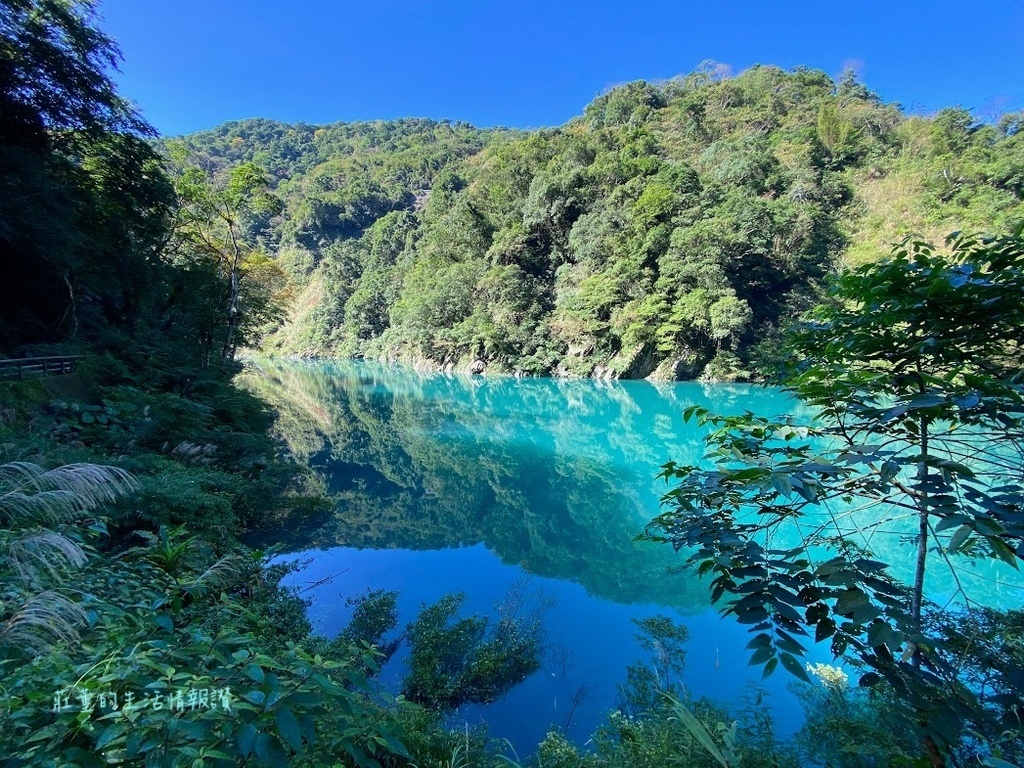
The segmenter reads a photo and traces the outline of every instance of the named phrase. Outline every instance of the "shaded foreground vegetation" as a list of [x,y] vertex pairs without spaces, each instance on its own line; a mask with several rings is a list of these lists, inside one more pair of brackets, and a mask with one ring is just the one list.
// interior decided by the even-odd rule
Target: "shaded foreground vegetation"
[[[513,620],[458,617],[456,597],[429,608],[405,630],[413,660],[402,696],[380,691],[371,681],[395,623],[385,594],[365,596],[351,628],[333,640],[311,636],[300,599],[277,586],[281,573],[236,540],[242,530],[323,510],[315,480],[286,459],[268,434],[272,416],[258,399],[232,385],[235,349],[245,346],[425,358],[439,364],[480,357],[488,367],[529,372],[694,375],[738,375],[758,361],[756,349],[786,316],[814,299],[818,281],[849,237],[867,254],[890,234],[874,218],[894,199],[907,200],[909,225],[943,226],[952,214],[971,226],[1000,227],[1021,208],[1019,117],[982,127],[956,109],[930,120],[906,119],[849,78],[836,85],[819,73],[761,68],[725,81],[706,71],[664,86],[633,84],[604,95],[568,127],[528,135],[412,121],[315,129],[258,122],[239,124],[156,151],[148,128],[116,92],[106,74],[118,51],[96,27],[88,1],[0,0],[0,252],[6,272],[0,287],[0,349],[4,354],[81,353],[86,360],[72,377],[0,384],[0,615],[0,760],[5,765],[489,765],[503,762],[483,734],[450,734],[443,716],[463,701],[492,701],[536,667],[536,627]],[[689,701],[680,683],[682,633],[669,624],[641,626],[649,648],[672,650],[631,671],[622,704],[586,755],[553,733],[534,759],[543,765],[785,765],[803,759],[795,746],[778,745],[758,700],[738,723],[708,702]],[[835,765],[911,764],[921,759],[921,711],[898,685],[850,689],[835,670],[818,670],[825,686],[808,688],[808,734],[844,734],[835,740],[804,741],[807,759]],[[984,614],[970,633],[987,654],[964,672],[963,687],[1016,686],[1020,672],[1019,615]],[[1006,557],[1020,504],[1000,497],[990,516],[972,513],[960,541]],[[964,732],[937,755],[1019,755],[1019,730]],[[1012,429],[1018,424],[1017,335],[1004,338],[1010,375],[997,403]],[[940,421],[949,405],[988,416],[991,390],[976,404],[911,400],[903,414]],[[908,198],[886,192],[884,179],[920,179]],[[920,672],[934,658],[922,642],[909,661]],[[831,611],[868,621],[839,594]],[[923,463],[946,482],[962,469]],[[965,635],[955,623],[944,625],[950,644]],[[851,218],[860,188],[865,211]]]

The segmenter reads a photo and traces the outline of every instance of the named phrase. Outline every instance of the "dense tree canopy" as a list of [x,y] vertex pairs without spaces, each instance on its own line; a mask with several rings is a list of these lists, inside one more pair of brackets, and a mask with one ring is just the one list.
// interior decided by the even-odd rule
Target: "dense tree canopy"
[[[93,0],[0,0],[0,355],[28,355],[51,348],[89,353],[71,382],[1,382],[0,446],[30,460],[0,464],[0,704],[4,758],[19,764],[452,764],[470,753],[470,734],[453,741],[430,710],[496,699],[538,667],[537,621],[458,617],[459,597],[444,598],[405,628],[411,661],[404,691],[424,707],[379,696],[369,686],[382,627],[395,626],[393,595],[364,599],[356,623],[332,642],[310,637],[301,602],[276,586],[281,573],[235,540],[240,529],[319,509],[315,476],[280,460],[263,404],[229,384],[236,348],[392,357],[450,367],[479,359],[488,370],[599,376],[738,377],[769,366],[784,321],[819,299],[823,278],[845,260],[870,263],[907,231],[1003,229],[1024,213],[1024,146],[1019,113],[985,126],[960,107],[910,119],[849,76],[836,83],[819,71],[762,67],[725,79],[713,65],[660,85],[639,82],[612,89],[561,128],[524,132],[414,119],[313,127],[250,119],[172,142],[160,141],[112,85],[119,51],[96,25]],[[731,611],[754,627],[753,661],[807,676],[798,659],[811,632],[869,669],[864,683],[890,682],[893,720],[878,726],[899,747],[918,731],[934,764],[958,750],[1020,757],[1020,614],[932,612],[923,589],[930,545],[948,566],[961,554],[1015,563],[1024,556],[1019,444],[1024,398],[1020,385],[1021,236],[955,240],[950,260],[921,243],[848,277],[793,348],[806,364],[793,381],[797,394],[826,413],[825,423],[809,427],[748,416],[720,420],[711,441],[723,460],[717,468],[667,468],[680,485],[652,533],[691,546]],[[557,737],[547,743],[559,765],[664,765],[684,753],[696,764],[792,764],[771,737],[738,736],[707,703],[689,701],[634,718],[613,715],[596,755],[582,756]],[[845,530],[772,550],[760,539],[819,503],[859,499],[883,516],[900,509],[913,521],[914,579],[902,585]],[[422,430],[393,428],[352,397],[343,406],[377,450],[422,466],[379,484],[399,501],[440,467],[470,498],[495,491],[510,462],[500,453],[478,466],[423,440]],[[631,707],[655,709],[659,691],[680,694],[684,633],[667,621],[644,624],[644,648],[668,654],[651,674],[635,666],[623,692]],[[233,715],[168,706],[129,713],[94,692],[168,692],[172,686],[238,689]],[[585,519],[539,514],[524,498],[506,507],[524,525],[605,535]],[[529,554],[553,572],[581,563],[567,548]],[[465,542],[465,525],[466,504],[449,515],[445,541]],[[829,718],[852,701],[831,691],[807,699],[830,704]],[[599,586],[612,595],[625,584],[611,569]],[[555,474],[524,465],[545,492]],[[379,516],[374,508],[350,511],[349,520]],[[474,741],[479,762],[500,762]],[[65,712],[71,690],[82,706]]]
[[630,83],[599,97],[576,119],[561,128],[530,132],[478,131],[466,125],[415,120],[311,126],[248,120],[184,138],[185,143],[213,169],[255,161],[267,168],[285,205],[283,218],[252,223],[251,244],[262,243],[290,276],[295,298],[288,322],[264,341],[267,350],[395,358],[461,367],[478,358],[493,370],[583,375],[680,378],[745,376],[769,367],[777,331],[786,318],[816,301],[822,277],[845,261],[873,261],[911,231],[938,237],[953,229],[1001,229],[1023,213],[1019,121],[1011,115],[997,125],[978,125],[965,110],[949,109],[930,119],[906,117],[848,75],[837,83],[817,70],[756,67],[735,78],[724,78],[711,66],[664,84]]
[[93,137],[110,132],[148,134],[152,131],[116,91],[107,73],[120,61],[120,54],[112,40],[95,26],[94,3],[90,0],[4,0],[0,5],[0,83],[4,84],[0,97],[0,142],[6,145],[35,146],[72,139],[84,133]]
[[181,290],[194,298],[215,288],[211,281],[196,274],[187,275],[163,256],[176,197],[161,160],[147,139],[153,131],[116,92],[109,75],[120,56],[112,41],[95,26],[93,3],[82,0],[5,0],[0,6],[0,66],[2,70],[0,100],[0,255],[7,271],[0,287],[0,350],[10,353],[57,342],[123,344],[155,332],[162,334],[161,346],[184,344],[177,354],[188,354],[198,333],[191,319],[174,311]]

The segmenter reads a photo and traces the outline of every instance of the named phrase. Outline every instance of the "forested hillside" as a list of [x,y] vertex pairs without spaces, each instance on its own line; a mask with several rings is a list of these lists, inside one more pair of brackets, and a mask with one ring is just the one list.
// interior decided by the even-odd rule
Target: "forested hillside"
[[[286,457],[268,433],[274,419],[265,403],[233,385],[235,351],[276,321],[290,281],[260,241],[265,224],[284,210],[270,177],[253,162],[218,168],[194,163],[184,148],[171,147],[169,166],[156,151],[153,130],[116,91],[108,73],[120,61],[116,45],[96,25],[95,6],[87,0],[0,0],[0,362],[0,510],[0,766],[427,765],[470,738],[443,728],[444,714],[461,703],[497,699],[537,667],[536,631],[518,636],[520,623],[461,616],[459,599],[449,596],[409,627],[411,657],[421,664],[407,676],[408,701],[371,688],[382,644],[373,627],[389,628],[388,595],[353,597],[353,625],[332,640],[312,635],[303,600],[279,583],[287,568],[240,544],[239,534],[290,519],[296,524],[330,508],[315,479]],[[430,676],[431,650],[451,647],[471,673],[451,687],[452,676]],[[477,131],[454,129],[441,154],[478,151]],[[21,368],[21,358],[60,355],[59,367]],[[404,205],[402,194],[384,185],[379,191],[382,207]],[[474,753],[490,760],[484,740],[473,735]],[[375,606],[384,606],[371,621],[357,621]],[[429,150],[417,155],[429,175]]]
[[[110,80],[121,58],[89,0],[0,0],[0,714],[0,766],[519,766],[480,730],[449,730],[459,706],[494,702],[540,667],[546,643],[536,614],[462,615],[462,596],[445,595],[400,629],[395,593],[377,589],[345,599],[353,620],[332,639],[313,634],[301,592],[280,586],[287,566],[242,545],[240,535],[323,525],[323,541],[362,544],[416,542],[430,517],[441,519],[439,546],[486,540],[504,520],[526,529],[528,546],[505,541],[495,551],[546,576],[585,571],[596,595],[634,601],[660,569],[658,556],[616,558],[613,540],[633,540],[626,507],[604,526],[559,478],[570,474],[609,500],[619,476],[588,454],[554,465],[555,451],[515,454],[516,420],[497,427],[505,445],[461,451],[441,438],[457,417],[424,425],[415,396],[372,403],[361,389],[282,370],[235,387],[237,349],[383,357],[477,370],[588,376],[738,377],[769,366],[785,319],[825,299],[790,349],[804,364],[794,392],[832,418],[805,429],[745,414],[705,440],[728,459],[711,470],[667,464],[664,477],[680,483],[647,536],[708,551],[714,594],[744,594],[726,609],[754,630],[751,662],[824,683],[802,689],[807,719],[794,744],[781,743],[761,696],[738,713],[690,694],[683,682],[686,629],[661,616],[636,622],[645,656],[627,669],[618,708],[579,750],[566,739],[573,714],[521,764],[581,768],[721,766],[1021,764],[1022,612],[965,614],[927,604],[924,582],[930,538],[961,590],[952,557],[1024,559],[1020,474],[1022,281],[1024,197],[1023,114],[981,126],[963,109],[909,118],[849,77],[836,84],[820,72],[759,67],[727,80],[710,68],[661,85],[634,83],[606,93],[563,128],[528,132],[419,120],[313,127],[250,119],[179,140],[160,140]],[[825,563],[747,540],[838,496],[883,503],[917,525],[914,581],[907,590],[859,545],[812,533],[804,549],[839,548]],[[852,272],[826,297],[822,280],[843,261],[873,261],[911,231],[933,240],[959,228],[1011,233],[992,240],[956,239],[949,257],[918,244],[889,262]],[[639,408],[623,399],[599,422],[617,441],[653,466],[662,460],[624,416]],[[809,628],[854,670],[875,669],[847,689],[845,671],[799,663]],[[463,424],[482,428],[495,392],[485,387],[462,408]],[[316,462],[336,458],[366,470],[334,488]],[[60,355],[59,375],[25,375],[21,358]],[[586,429],[553,408],[559,444],[587,439]],[[377,673],[403,644],[408,672],[395,687]],[[510,474],[531,483],[529,495],[504,491]],[[769,522],[753,528],[743,517],[749,504]],[[574,540],[601,554],[587,562]],[[693,602],[680,590],[665,605]],[[373,491],[362,504],[351,486]]]
[[278,216],[249,216],[245,233],[250,244],[273,256],[288,280],[274,298],[288,312],[283,327],[270,317],[252,340],[270,352],[387,358],[460,368],[481,360],[489,371],[589,376],[686,378],[752,376],[770,364],[777,330],[787,317],[816,300],[823,276],[843,263],[876,260],[908,234],[936,241],[955,229],[1001,231],[1024,214],[1024,151],[1020,115],[1008,115],[994,125],[977,123],[965,109],[951,108],[931,117],[909,117],[847,75],[838,84],[820,71],[756,67],[734,78],[721,78],[712,66],[662,84],[630,83],[601,96],[564,127],[528,132],[474,129],[466,124],[419,120],[310,126],[249,119],[187,137],[176,146],[181,162],[199,166],[211,176],[249,162],[264,169],[284,207]]

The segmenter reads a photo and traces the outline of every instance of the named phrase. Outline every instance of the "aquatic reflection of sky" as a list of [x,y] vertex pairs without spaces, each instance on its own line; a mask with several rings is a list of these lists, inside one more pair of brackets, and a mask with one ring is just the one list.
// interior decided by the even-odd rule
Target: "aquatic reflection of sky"
[[[568,735],[582,744],[616,704],[616,685],[624,680],[627,666],[646,656],[634,638],[636,628],[631,620],[666,614],[685,624],[690,632],[686,661],[686,688],[695,697],[707,696],[725,702],[737,702],[760,677],[760,670],[746,666],[748,636],[743,627],[710,611],[687,617],[655,605],[623,605],[590,596],[580,585],[567,581],[530,576],[526,590],[554,602],[545,614],[543,668],[497,703],[484,707],[469,707],[453,716],[453,723],[488,721],[492,735],[509,741],[521,757],[531,753],[551,727],[562,730],[569,724]],[[332,637],[345,626],[352,614],[344,599],[372,588],[399,590],[400,621],[406,624],[423,604],[433,602],[446,593],[463,592],[468,597],[462,614],[494,614],[495,605],[527,575],[518,567],[505,565],[482,544],[458,549],[424,551],[335,549],[287,557],[280,560],[314,559],[302,572],[289,576],[286,582],[301,589],[325,579],[330,581],[312,588],[303,595],[313,600],[309,615],[317,632]],[[797,729],[801,718],[797,698],[786,689],[793,679],[778,672],[763,683],[778,721],[780,737]],[[404,672],[401,654],[382,670],[380,681],[389,691],[397,692]],[[569,719],[572,700],[581,686],[591,689]],[[815,654],[815,660],[827,661],[825,654]]]
[[[465,612],[491,613],[515,582],[530,573],[533,585],[558,602],[547,614],[545,667],[497,704],[458,713],[463,719],[487,718],[496,737],[509,739],[521,755],[531,753],[550,725],[565,728],[570,700],[581,685],[594,688],[570,722],[569,735],[582,743],[615,703],[615,685],[624,679],[626,667],[643,657],[631,619],[663,614],[681,619],[690,629],[686,685],[692,694],[735,702],[760,669],[747,667],[747,629],[708,610],[707,586],[691,573],[667,573],[686,559],[667,546],[632,540],[658,512],[666,484],[655,477],[665,461],[697,464],[704,454],[700,431],[682,420],[682,410],[695,403],[722,414],[748,410],[771,418],[793,410],[793,401],[779,391],[747,385],[704,385],[695,383],[603,382],[423,375],[379,364],[346,362],[333,364],[269,363],[247,379],[254,390],[279,408],[278,429],[297,457],[310,465],[336,500],[333,514],[316,526],[278,531],[292,557],[312,558],[310,567],[291,577],[294,584],[311,584],[335,574],[334,580],[309,591],[317,630],[331,637],[349,620],[344,599],[373,587],[400,590],[401,622],[409,622],[421,606],[454,591],[468,594]],[[1021,576],[994,563],[962,564],[962,583],[976,588],[973,597],[998,608],[1021,604]],[[895,526],[862,537],[899,579],[909,579],[913,553],[899,541],[906,528]],[[801,720],[796,698],[785,689],[794,680],[780,670],[766,682],[782,735],[793,731]],[[953,591],[954,580],[936,557],[926,583],[929,594],[943,602]],[[383,682],[396,691],[403,670],[398,657],[383,672]],[[877,508],[842,519],[852,530],[878,519]],[[778,547],[795,545],[800,537],[795,529],[775,540]],[[828,646],[814,647],[813,660],[828,660]],[[803,524],[813,527],[814,516],[829,518],[823,510],[812,511]]]

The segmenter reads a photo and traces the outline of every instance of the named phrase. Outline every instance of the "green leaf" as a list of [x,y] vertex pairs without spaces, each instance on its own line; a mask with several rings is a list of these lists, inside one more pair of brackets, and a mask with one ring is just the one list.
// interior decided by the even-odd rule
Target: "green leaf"
[[947,399],[945,396],[937,393],[927,393],[913,398],[907,406],[911,409],[916,409],[933,408],[946,403]]
[[108,746],[122,735],[128,729],[127,721],[119,720],[106,727],[100,734],[95,743],[95,748],[98,752]]
[[947,548],[947,552],[952,554],[958,551],[967,541],[970,536],[973,532],[972,526],[965,524],[956,530],[951,538]]
[[255,753],[260,760],[271,765],[275,768],[279,767],[284,768],[288,763],[288,754],[278,739],[271,735],[265,733],[261,733],[256,736],[254,744]]
[[817,624],[815,630],[815,641],[820,642],[830,637],[835,633],[836,625],[834,621],[830,618],[822,618]]
[[237,740],[239,751],[243,758],[247,757],[252,752],[254,745],[254,741],[257,734],[256,728],[251,723],[245,723],[239,728]]
[[749,642],[746,647],[748,649],[753,649],[763,647],[770,646],[772,642],[770,634],[765,633],[761,633]]
[[389,750],[394,754],[407,758],[411,758],[411,756],[404,744],[389,733],[381,734]]
[[715,743],[713,738],[705,726],[678,700],[666,694],[666,697],[669,701],[673,712],[678,718],[680,722],[690,733],[699,744],[708,752],[710,756],[724,768],[730,768],[729,764]]
[[277,710],[275,719],[278,731],[285,742],[296,752],[300,752],[302,747],[302,739],[300,725],[292,710],[285,708],[281,708]]
[[882,678],[877,673],[869,672],[860,677],[859,682],[859,687],[870,687],[875,685],[880,682]]
[[940,532],[958,525],[962,525],[968,522],[969,518],[965,515],[959,514],[954,514],[942,518],[935,526],[935,531]]
[[1017,558],[1014,552],[1003,540],[996,536],[987,536],[986,540],[996,557],[997,557],[1015,569],[1019,570],[1019,566]]
[[983,517],[976,517],[974,521],[974,528],[981,534],[987,537],[992,536],[1003,536],[1006,532],[1004,527],[994,520]]
[[250,664],[245,667],[244,672],[249,678],[262,685],[265,679],[265,674],[262,668],[256,664]]
[[779,654],[779,658],[784,666],[790,673],[804,681],[810,683],[811,681],[804,667],[799,660],[790,654],[784,652]]
[[258,706],[263,706],[266,702],[266,695],[263,691],[257,690],[251,690],[246,692],[242,696],[242,698]]
[[695,405],[684,408],[683,415],[684,423],[688,424],[691,419],[697,416],[698,418],[706,412],[706,410],[700,406]]
[[756,624],[767,619],[768,615],[767,610],[757,605],[756,607],[736,613],[736,620],[742,624]]
[[845,590],[841,593],[833,608],[834,613],[840,615],[850,614],[859,609],[864,608],[870,605],[870,600],[862,590],[855,588]]

